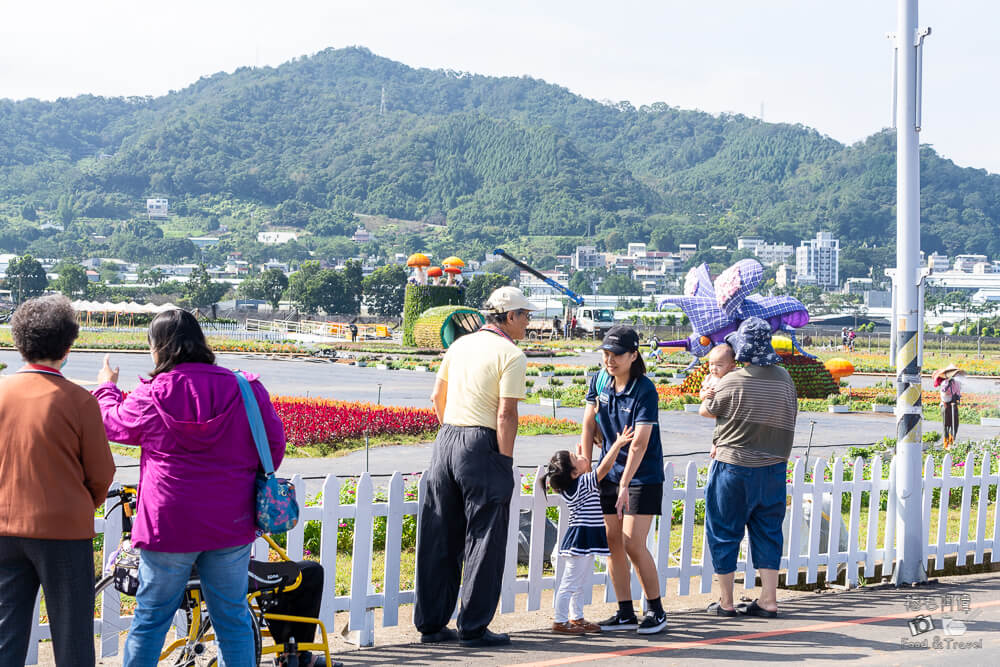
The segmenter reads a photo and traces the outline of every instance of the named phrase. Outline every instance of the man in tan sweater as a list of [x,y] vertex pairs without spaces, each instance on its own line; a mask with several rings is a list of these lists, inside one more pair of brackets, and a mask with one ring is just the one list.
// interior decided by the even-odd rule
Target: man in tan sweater
[[95,509],[104,501],[115,470],[97,401],[89,392],[63,377],[60,370],[79,331],[74,312],[66,297],[52,296],[26,301],[15,312],[10,325],[15,345],[27,363],[17,373],[0,381],[0,667],[19,667],[25,663],[35,599],[41,584],[46,599],[56,663],[60,665],[93,665],[95,661],[93,634],[93,546]]

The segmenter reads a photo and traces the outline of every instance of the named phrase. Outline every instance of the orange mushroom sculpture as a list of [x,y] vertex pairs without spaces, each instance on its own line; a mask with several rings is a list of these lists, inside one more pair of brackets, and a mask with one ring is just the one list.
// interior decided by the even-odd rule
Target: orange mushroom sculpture
[[442,261],[444,272],[448,274],[448,278],[446,284],[450,286],[455,284],[454,283],[455,276],[462,273],[462,269],[465,265],[464,261],[456,256],[450,256]]
[[414,278],[417,284],[426,285],[427,281],[425,269],[430,266],[431,262],[425,254],[419,252],[410,255],[407,261],[407,266],[414,269]]
[[431,266],[427,271],[427,276],[429,280],[429,285],[439,285],[439,279],[443,276],[443,272],[441,268],[436,266]]
[[826,361],[824,365],[834,379],[838,382],[843,378],[847,377],[853,374],[855,370],[852,363],[848,360],[843,358],[833,358]]

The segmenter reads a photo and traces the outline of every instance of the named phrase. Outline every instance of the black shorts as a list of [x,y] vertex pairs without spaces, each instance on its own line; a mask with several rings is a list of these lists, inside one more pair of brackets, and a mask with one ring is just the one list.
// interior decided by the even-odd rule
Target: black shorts
[[[635,485],[629,486],[629,507],[623,514],[630,515],[661,515],[663,488],[663,483]],[[603,514],[617,514],[616,506],[619,484],[604,478],[600,484],[600,500]]]

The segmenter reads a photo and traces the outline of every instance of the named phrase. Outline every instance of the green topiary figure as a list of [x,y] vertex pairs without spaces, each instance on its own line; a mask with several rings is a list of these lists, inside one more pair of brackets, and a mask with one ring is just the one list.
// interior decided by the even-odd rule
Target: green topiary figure
[[413,329],[420,315],[425,311],[434,307],[448,305],[460,305],[462,301],[459,287],[409,284],[406,288],[404,307],[403,338],[403,345],[412,347],[417,344],[414,338]]

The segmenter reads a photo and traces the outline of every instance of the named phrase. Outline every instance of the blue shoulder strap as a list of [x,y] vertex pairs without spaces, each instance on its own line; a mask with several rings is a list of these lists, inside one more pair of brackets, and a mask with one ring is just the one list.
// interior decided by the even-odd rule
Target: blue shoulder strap
[[257,450],[264,472],[269,477],[273,477],[274,473],[273,462],[267,440],[266,431],[264,427],[259,405],[248,380],[241,371],[233,371],[238,383]]

